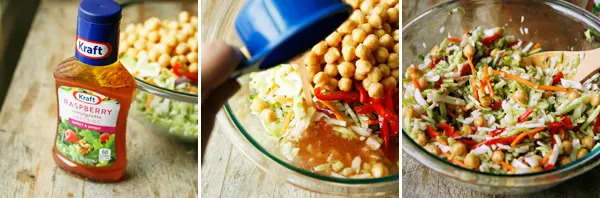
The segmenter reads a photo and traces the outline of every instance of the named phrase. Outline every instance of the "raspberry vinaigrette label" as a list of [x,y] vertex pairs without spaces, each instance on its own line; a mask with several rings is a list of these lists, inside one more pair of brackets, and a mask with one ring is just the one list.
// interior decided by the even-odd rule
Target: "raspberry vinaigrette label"
[[112,165],[116,159],[115,144],[115,131],[120,108],[120,104],[117,100],[109,98],[101,94],[86,89],[62,86],[57,90],[59,109],[59,120],[58,135],[56,139],[56,147],[63,155],[73,161],[84,165],[100,167]]

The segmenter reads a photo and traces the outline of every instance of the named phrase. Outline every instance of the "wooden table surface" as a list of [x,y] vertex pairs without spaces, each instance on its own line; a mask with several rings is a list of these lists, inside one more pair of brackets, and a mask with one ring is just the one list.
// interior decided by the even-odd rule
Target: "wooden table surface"
[[[130,118],[127,128],[127,144],[128,164],[125,179],[118,183],[97,183],[78,178],[57,167],[54,162],[51,155],[56,126],[57,106],[55,102],[56,95],[53,73],[55,66],[61,61],[74,55],[73,47],[75,39],[77,7],[79,1],[68,0],[44,0],[39,8],[26,42],[4,104],[0,112],[0,198],[17,197],[132,197],[198,197],[198,172],[197,145],[185,146],[155,134]],[[182,9],[177,3],[165,4],[164,12],[168,9]],[[133,17],[142,17],[143,11],[138,14],[123,15],[123,20]]]
[[[492,195],[478,192],[466,187],[459,186],[457,182],[427,168],[411,157],[407,153],[403,153],[402,160],[402,191],[403,197],[411,198],[416,197],[441,197],[448,198],[487,197],[496,197],[547,198],[570,197],[600,197],[600,183],[596,182],[600,176],[600,167],[596,168],[585,174],[571,179],[559,185],[547,190],[535,193],[519,196],[514,196]],[[443,0],[415,1],[403,0],[403,25],[420,13],[439,3],[443,2]],[[570,0],[573,2],[583,5],[586,4],[580,0]]]

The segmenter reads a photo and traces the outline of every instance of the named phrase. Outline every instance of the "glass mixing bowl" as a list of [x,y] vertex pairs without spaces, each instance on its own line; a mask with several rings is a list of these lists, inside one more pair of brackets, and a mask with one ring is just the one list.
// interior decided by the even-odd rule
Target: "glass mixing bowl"
[[[332,177],[316,174],[293,165],[281,155],[277,148],[276,140],[269,138],[256,117],[250,114],[250,90],[248,84],[249,76],[242,76],[238,80],[243,87],[233,96],[218,115],[218,121],[224,131],[236,147],[251,161],[267,173],[277,177],[303,189],[325,194],[356,196],[365,196],[393,194],[397,195],[399,191],[399,174],[373,179],[349,179]],[[242,47],[242,43],[238,38],[234,26],[234,20],[238,11],[246,1],[203,1],[202,8],[202,42],[220,40],[235,46]],[[207,10],[211,10],[209,15]],[[211,4],[216,2],[219,4]]]
[[[429,52],[430,48],[443,40],[448,34],[460,36],[464,29],[473,29],[479,25],[487,28],[507,25],[507,32],[521,39],[529,41],[540,42],[544,50],[589,50],[599,47],[598,43],[591,43],[586,40],[583,32],[589,28],[596,31],[600,31],[600,20],[585,10],[564,1],[523,1],[519,0],[497,1],[466,0],[462,1],[452,1],[440,4],[420,15],[404,26],[402,34],[402,68],[404,73],[411,63],[417,63],[419,54],[423,55]],[[431,154],[421,147],[403,130],[403,150],[425,166],[448,177],[461,184],[478,191],[497,194],[520,194],[537,191],[549,188],[588,171],[600,163],[600,149],[591,152],[585,157],[565,166],[559,167],[549,171],[520,175],[501,175],[489,173],[478,172],[454,165]],[[528,34],[520,34],[520,27],[528,28]],[[452,10],[461,6],[465,12],[452,12]],[[440,27],[445,27],[445,33],[440,33]],[[425,44],[429,48],[424,48]]]
[[[130,112],[130,117],[149,128],[154,132],[167,137],[180,141],[194,143],[198,141],[197,117],[198,101],[198,95],[185,92],[179,92],[174,90],[168,89],[151,84],[141,79],[136,78],[137,86],[138,90],[136,91]],[[122,0],[118,2],[123,5],[121,25],[121,31],[129,24],[136,23],[140,23],[151,17],[157,17],[160,19],[167,19],[172,20],[177,19],[178,15],[181,11],[188,11],[192,15],[197,15],[198,2],[189,0],[167,1],[140,1]],[[195,122],[196,127],[183,127],[178,125],[168,126],[161,125],[152,115],[147,114],[139,108],[135,108],[144,104],[139,105],[135,98],[142,97],[147,97],[146,94],[152,95],[153,97],[170,100],[172,105],[193,104],[193,108],[189,113],[190,121]],[[196,109],[195,114],[192,110]]]

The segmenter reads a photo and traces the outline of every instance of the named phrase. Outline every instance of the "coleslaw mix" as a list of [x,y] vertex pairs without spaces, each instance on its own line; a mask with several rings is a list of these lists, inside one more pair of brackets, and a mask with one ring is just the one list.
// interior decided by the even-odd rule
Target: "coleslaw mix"
[[448,37],[432,48],[429,54],[420,57],[421,63],[410,65],[403,79],[403,128],[415,142],[431,153],[454,164],[470,169],[501,174],[519,174],[543,171],[568,164],[584,156],[599,146],[598,142],[600,129],[600,96],[598,92],[599,73],[595,74],[583,83],[567,80],[574,74],[583,55],[566,58],[562,54],[547,58],[544,68],[525,64],[523,58],[542,50],[540,44],[521,40],[511,35],[505,35],[503,28],[498,27],[489,29],[478,28],[471,31],[466,30],[461,38]]

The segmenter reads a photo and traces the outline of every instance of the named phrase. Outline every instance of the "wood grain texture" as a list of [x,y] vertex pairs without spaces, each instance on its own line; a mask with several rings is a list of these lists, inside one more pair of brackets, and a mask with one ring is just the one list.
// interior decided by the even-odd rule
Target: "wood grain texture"
[[[600,167],[582,175],[571,179],[559,185],[547,190],[535,193],[525,195],[517,196],[491,195],[478,192],[466,187],[460,186],[457,182],[429,169],[422,165],[407,154],[403,152],[402,161],[402,196],[406,198],[437,197],[450,198],[490,197],[501,198],[509,197],[532,198],[549,198],[572,197],[600,197],[600,184],[596,181],[600,176]],[[402,12],[403,20],[402,24],[405,25],[419,14],[433,6],[444,1],[439,0],[417,1],[403,0],[403,8]],[[582,5],[586,3],[579,0],[570,1]]]
[[[57,109],[55,96],[53,70],[59,62],[73,55],[73,48],[76,26],[77,5],[79,1],[47,0],[42,2],[35,18],[16,70],[5,102],[0,114],[0,198],[9,197],[148,197],[197,197],[198,189],[197,167],[198,163],[196,145],[188,147],[155,134],[131,118],[127,127],[127,139],[128,163],[125,179],[118,183],[97,183],[78,178],[57,167],[54,162],[51,154],[56,128]],[[135,16],[123,15],[124,19]],[[165,8],[165,12],[173,12]],[[172,6],[173,10],[179,6]]]

